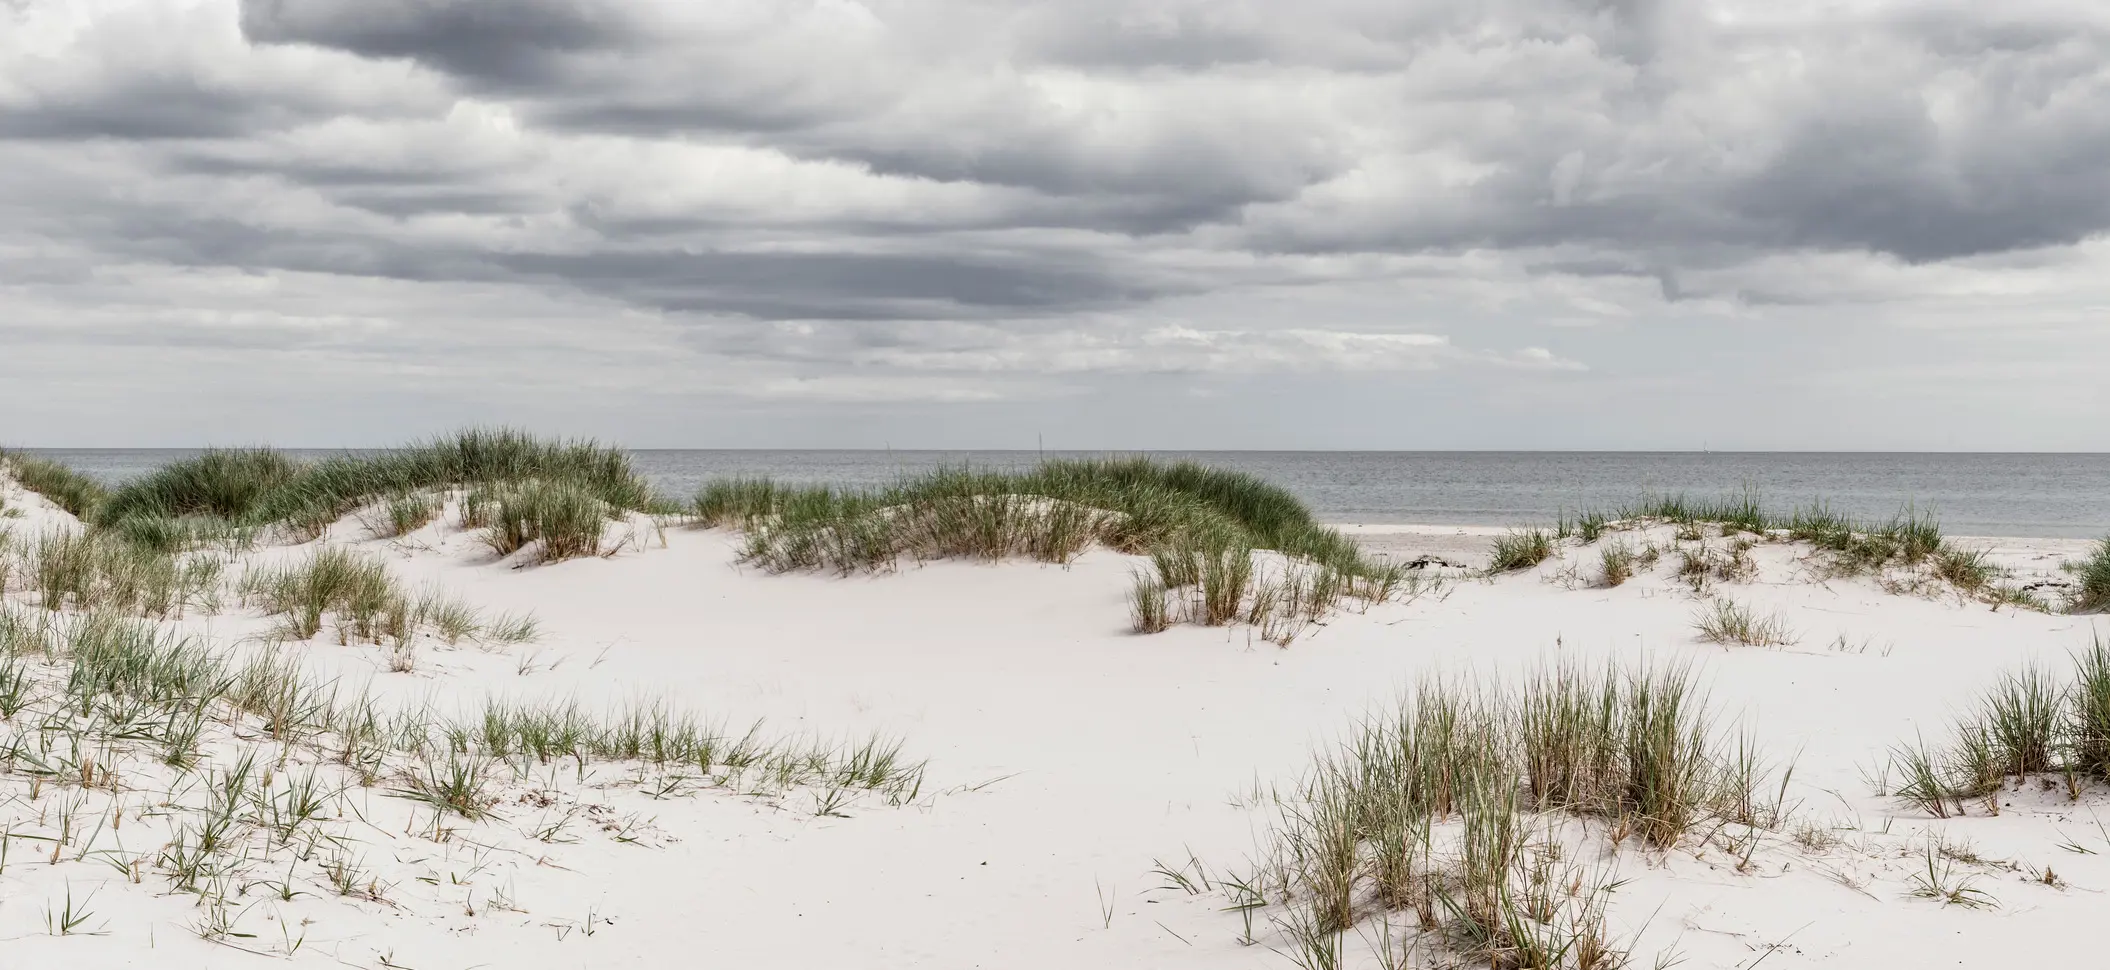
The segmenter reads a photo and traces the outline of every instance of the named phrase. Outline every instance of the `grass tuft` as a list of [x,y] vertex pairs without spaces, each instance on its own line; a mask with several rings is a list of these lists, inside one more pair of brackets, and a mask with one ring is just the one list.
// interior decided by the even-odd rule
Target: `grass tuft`
[[410,492],[384,498],[361,514],[361,521],[375,538],[398,538],[419,530],[439,517],[443,504],[440,496],[427,492]]
[[1600,550],[1600,586],[1615,587],[1622,585],[1633,576],[1640,556],[1630,545],[1622,542],[1605,544]]
[[1506,572],[1534,567],[1552,556],[1554,549],[1554,538],[1541,529],[1513,530],[1496,539],[1492,546],[1488,568],[1490,572]]
[[476,521],[484,523],[482,539],[499,556],[509,556],[536,543],[535,559],[543,563],[600,555],[605,525],[618,511],[583,485],[567,481],[547,482],[536,480],[505,487],[476,491],[464,502],[477,508]]
[[2071,677],[2063,680],[2034,665],[2010,672],[1989,688],[1976,708],[1956,721],[1947,745],[1931,746],[1923,740],[1893,748],[1890,762],[1904,779],[1895,794],[1939,819],[1967,813],[1972,800],[1984,798],[1989,815],[1998,811],[1994,798],[2008,780],[2056,779],[2077,798],[2076,778],[2110,781],[2110,644],[2098,639],[2072,658]]
[[1722,597],[1700,609],[1694,616],[1693,625],[1700,639],[1719,644],[1740,644],[1750,646],[1782,646],[1795,644],[1799,639],[1778,614],[1761,617],[1749,608]]
[[1132,578],[1130,593],[1131,624],[1134,632],[1140,634],[1150,634],[1162,632],[1170,627],[1173,619],[1167,600],[1167,590],[1164,584],[1154,577],[1138,572]]
[[2077,563],[2068,564],[2067,568],[2076,575],[2078,582],[2071,595],[2067,609],[2073,613],[2098,613],[2110,611],[2110,537],[2104,537],[2090,557]]
[[485,624],[471,608],[435,590],[412,593],[391,576],[382,560],[343,548],[327,548],[284,566],[253,568],[242,576],[238,590],[246,601],[280,620],[278,634],[286,640],[310,640],[333,626],[339,643],[365,642],[405,647],[418,633],[427,633],[451,643],[468,638],[512,642],[533,636],[533,620],[507,617],[494,624]]

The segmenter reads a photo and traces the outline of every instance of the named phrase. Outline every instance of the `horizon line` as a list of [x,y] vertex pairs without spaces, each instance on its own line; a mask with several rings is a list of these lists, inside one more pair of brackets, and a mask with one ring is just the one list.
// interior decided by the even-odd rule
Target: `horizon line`
[[[1200,447],[1106,447],[1028,448],[963,446],[955,447],[814,447],[630,446],[607,440],[581,437],[564,440],[591,440],[632,452],[736,452],[759,453],[928,454],[977,453],[1030,455],[1043,454],[1244,454],[1375,455],[1421,454],[1438,455],[1942,455],[1965,456],[2110,456],[2110,450],[1992,450],[1970,449],[1912,450],[1886,449],[1737,449],[1559,448],[1242,448]],[[285,451],[354,452],[401,450],[408,445],[298,445],[208,444],[198,445],[78,446],[0,446],[0,451],[45,452],[196,452],[216,449],[269,448]]]

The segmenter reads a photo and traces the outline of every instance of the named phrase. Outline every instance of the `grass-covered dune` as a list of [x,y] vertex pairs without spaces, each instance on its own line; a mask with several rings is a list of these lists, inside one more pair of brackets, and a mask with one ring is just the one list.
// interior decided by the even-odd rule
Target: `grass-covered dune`
[[[212,449],[111,489],[55,461],[0,451],[13,476],[112,541],[165,553],[217,543],[249,544],[265,531],[300,542],[315,537],[331,524],[355,512],[376,536],[401,535],[433,520],[455,499],[462,527],[478,529],[500,555],[534,546],[543,561],[597,554],[604,524],[631,513],[683,516],[744,531],[746,559],[773,571],[830,569],[846,573],[890,569],[904,559],[1024,557],[1063,564],[1093,545],[1154,557],[1155,573],[1139,577],[1132,596],[1136,630],[1151,633],[1185,617],[1216,625],[1241,619],[1261,626],[1269,614],[1320,616],[1342,595],[1381,601],[1405,580],[1399,567],[1373,562],[1350,539],[1318,522],[1294,494],[1251,475],[1197,464],[1135,457],[1049,461],[1023,471],[947,468],[875,488],[783,485],[764,478],[710,482],[686,505],[656,495],[622,448],[586,441],[541,438],[512,429],[469,429],[402,447],[304,462],[269,448]],[[1981,553],[1954,545],[1931,516],[1908,511],[1886,522],[1859,522],[1818,504],[1777,513],[1750,491],[1714,502],[1661,495],[1624,508],[1565,515],[1555,530],[1521,530],[1496,541],[1490,566],[1496,572],[1529,567],[1550,557],[1562,539],[1594,543],[1603,535],[1651,524],[1716,527],[1722,536],[1806,543],[1840,576],[1911,570],[1975,596],[2026,605]],[[2077,613],[2110,610],[2110,539],[2094,556],[2072,566],[2078,581],[2065,608]],[[1298,567],[1263,576],[1252,553],[1271,550]]]
[[43,495],[54,504],[77,517],[85,519],[108,498],[108,491],[101,483],[58,462],[17,452],[0,450],[0,464],[5,464],[18,482],[25,488]]
[[308,540],[345,515],[376,508],[379,518],[414,528],[420,508],[426,521],[436,514],[439,494],[461,489],[476,521],[465,524],[489,530],[495,547],[507,554],[539,539],[544,545],[544,558],[564,558],[596,552],[602,523],[629,512],[679,512],[657,498],[622,449],[592,442],[545,439],[509,429],[471,429],[395,449],[302,462],[269,448],[211,449],[109,490],[58,463],[19,454],[6,457],[13,474],[25,487],[43,494],[100,533],[163,552],[232,539],[246,544],[260,530],[276,529],[295,540]]
[[1133,593],[1137,630],[1153,633],[1185,618],[1212,625],[1245,622],[1284,642],[1349,596],[1372,602],[1388,598],[1405,579],[1401,568],[1372,561],[1348,538],[1318,522],[1294,495],[1253,476],[1190,463],[1131,458],[1051,461],[1018,473],[955,467],[905,479],[883,488],[792,487],[754,478],[713,482],[684,506],[657,496],[622,449],[592,442],[542,439],[514,430],[473,429],[399,448],[303,462],[268,448],[212,449],[109,490],[55,463],[20,455],[8,460],[18,480],[76,514],[111,562],[145,550],[161,557],[214,544],[244,547],[262,537],[306,542],[348,515],[356,515],[374,537],[410,533],[449,511],[502,556],[533,546],[542,562],[598,554],[605,523],[626,515],[691,516],[705,526],[731,525],[745,532],[743,558],[772,571],[831,568],[845,573],[892,568],[902,559],[1023,557],[1065,564],[1092,545],[1152,557],[1155,573],[1139,575]]
[[[1629,506],[1564,514],[1553,528],[1515,529],[1494,540],[1488,570],[1497,573],[1529,569],[1555,556],[1563,543],[1571,540],[1587,545],[1603,541],[1604,585],[1619,585],[1637,557],[1652,562],[1661,554],[1676,553],[1684,560],[1680,572],[1697,580],[1745,562],[1742,554],[1761,542],[1801,543],[1827,576],[1871,576],[1896,589],[1942,587],[1991,603],[2084,614],[2110,609],[2110,539],[2105,539],[2091,557],[2066,566],[2077,578],[2064,603],[2044,602],[2033,592],[2006,584],[2007,574],[1983,550],[1965,547],[1943,533],[1937,517],[1910,507],[1885,520],[1865,520],[1842,514],[1819,502],[1782,511],[1768,508],[1754,489],[1716,500],[1694,500],[1681,495],[1651,496]],[[1645,544],[1637,548],[1613,535],[1660,526],[1676,527],[1672,545]],[[1726,559],[1705,545],[1712,538],[1725,540]]]
[[378,500],[429,489],[556,484],[616,510],[646,511],[654,508],[651,488],[634,470],[624,449],[591,442],[544,439],[509,429],[471,429],[400,448],[365,454],[349,454],[303,465],[272,449],[217,449],[165,467],[116,489],[94,510],[93,522],[111,528],[130,520],[176,520],[198,516],[248,526],[284,524],[308,533]]
[[[831,569],[844,573],[893,569],[901,559],[1026,557],[1064,564],[1093,544],[1153,558],[1153,571],[1137,574],[1131,594],[1133,628],[1140,633],[1156,633],[1183,619],[1214,626],[1240,622],[1261,628],[1262,637],[1285,644],[1348,597],[1374,603],[1389,598],[1406,580],[1403,568],[1368,560],[1352,540],[1317,522],[1306,507],[1286,490],[1246,474],[1187,463],[1163,463],[1141,458],[1048,461],[1026,472],[944,469],[871,490],[784,486],[765,479],[728,480],[709,484],[695,497],[695,512],[702,524],[733,526],[746,531],[745,559],[773,571]],[[1280,555],[1263,566],[1255,554],[1263,549]]]
[[1053,460],[1021,473],[949,468],[869,490],[784,486],[765,479],[735,479],[708,484],[696,497],[696,512],[705,524],[747,526],[758,534],[757,557],[785,568],[827,566],[851,571],[888,563],[895,556],[914,553],[1002,556],[1021,554],[1062,562],[1093,540],[1124,552],[1143,553],[1172,544],[1267,549],[1360,575],[1379,571],[1346,536],[1319,524],[1304,505],[1284,489],[1249,475],[1186,462],[1162,463],[1143,458]]

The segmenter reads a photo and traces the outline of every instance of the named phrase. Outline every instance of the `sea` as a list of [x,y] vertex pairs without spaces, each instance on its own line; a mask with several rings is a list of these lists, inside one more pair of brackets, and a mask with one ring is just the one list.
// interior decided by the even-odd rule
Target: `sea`
[[[1782,509],[1821,501],[1837,512],[1882,519],[1906,510],[1937,516],[1946,532],[1958,535],[2094,538],[2110,535],[2110,454],[1926,453],[1308,452],[1198,451],[1147,453],[1154,458],[1191,461],[1253,474],[1299,495],[1322,521],[1339,524],[1415,523],[1506,526],[1550,523],[1567,510],[1616,508],[1652,494],[1712,498],[1755,490],[1770,507]],[[688,495],[710,479],[767,476],[786,483],[872,486],[940,467],[1025,469],[1046,458],[1146,453],[1121,452],[762,450],[640,450],[633,453],[637,469],[668,495]],[[188,450],[31,450],[114,485],[195,453]],[[294,449],[294,457],[317,458],[346,452]]]

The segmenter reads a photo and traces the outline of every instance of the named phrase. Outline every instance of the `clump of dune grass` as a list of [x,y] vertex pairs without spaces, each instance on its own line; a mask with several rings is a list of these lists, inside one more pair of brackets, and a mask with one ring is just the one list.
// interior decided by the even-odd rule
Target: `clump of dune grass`
[[1713,833],[1740,833],[1747,841],[1781,822],[1779,803],[1760,797],[1769,775],[1749,745],[1730,743],[1709,718],[1704,697],[1685,670],[1544,668],[1520,687],[1428,679],[1393,713],[1364,719],[1338,749],[1321,755],[1292,796],[1278,798],[1281,815],[1267,841],[1269,852],[1254,879],[1227,881],[1244,890],[1235,907],[1267,911],[1294,957],[1309,966],[1338,966],[1343,938],[1366,922],[1382,923],[1380,965],[1395,958],[1391,912],[1407,911],[1412,944],[1463,963],[1503,967],[1620,967],[1630,958],[1605,923],[1606,896],[1619,884],[1612,863],[1580,864],[1563,851],[1580,819],[1583,835],[1615,843],[1631,836],[1662,849]]
[[1200,581],[1202,620],[1206,625],[1219,626],[1232,622],[1240,616],[1253,580],[1252,549],[1233,546],[1226,546],[1206,552],[1201,560]]
[[1618,587],[1632,577],[1640,556],[1631,545],[1624,543],[1609,543],[1600,548],[1600,585],[1606,587]]
[[1536,528],[1513,530],[1495,539],[1491,549],[1488,570],[1492,572],[1504,572],[1524,569],[1536,566],[1552,556],[1554,552],[1554,538],[1544,531]]
[[276,450],[265,448],[210,449],[193,458],[171,463],[115,489],[97,512],[97,521],[106,524],[130,518],[175,518],[187,516],[207,516],[239,521],[245,518],[265,497],[290,483],[301,471],[299,464]]
[[1614,523],[1605,513],[1593,511],[1586,511],[1577,517],[1577,535],[1584,543],[1592,543],[1598,541],[1607,529],[1611,528]]
[[1968,814],[1969,804],[1983,799],[1987,814],[1998,814],[1997,793],[2008,783],[2019,784],[2034,778],[2053,779],[2073,797],[2080,797],[2075,779],[2087,778],[2110,783],[2110,644],[2099,639],[2073,657],[2070,675],[2063,679],[2042,667],[2028,666],[2005,674],[1987,690],[1977,705],[1955,721],[1946,744],[1929,744],[1923,738],[1892,748],[1891,764],[1902,780],[1894,794],[1937,817]]
[[238,589],[245,602],[280,620],[278,635],[289,640],[311,640],[333,627],[339,643],[409,644],[418,633],[427,633],[451,644],[466,639],[518,640],[522,621],[511,617],[498,624],[486,624],[475,610],[433,588],[415,592],[404,588],[379,559],[342,548],[328,548],[283,566],[253,568],[242,576]]
[[0,450],[0,469],[8,473],[25,489],[40,494],[55,505],[82,520],[93,518],[110,493],[101,483],[61,463],[15,451]]
[[1716,599],[1696,612],[1693,619],[1694,629],[1701,639],[1711,643],[1753,646],[1779,646],[1792,645],[1799,639],[1779,614],[1760,616],[1750,608],[1725,597]]
[[1945,545],[1931,557],[1932,571],[1937,578],[1962,592],[1975,594],[1990,589],[2002,573],[1984,550],[1968,550]]
[[2077,587],[2072,591],[2067,607],[2070,613],[2097,613],[2110,611],[2110,537],[2105,537],[2087,559],[2066,566],[2078,578]]
[[569,481],[530,481],[519,484],[472,492],[463,505],[476,509],[475,517],[482,525],[482,540],[499,556],[510,556],[534,544],[536,561],[544,563],[600,555],[606,523],[619,512],[588,489]]
[[1130,592],[1131,623],[1133,631],[1140,634],[1150,634],[1162,632],[1170,627],[1174,617],[1168,605],[1167,589],[1160,580],[1152,576],[1139,572],[1132,577]]
[[360,515],[361,522],[375,538],[398,538],[412,533],[434,521],[440,514],[443,504],[440,496],[429,492],[410,492],[387,497],[372,505]]
[[107,610],[160,619],[180,618],[187,609],[212,609],[216,604],[225,562],[215,557],[179,555],[130,543],[108,534],[72,528],[49,529],[29,540],[11,543],[7,555],[10,565],[4,571],[36,594],[45,609]]

